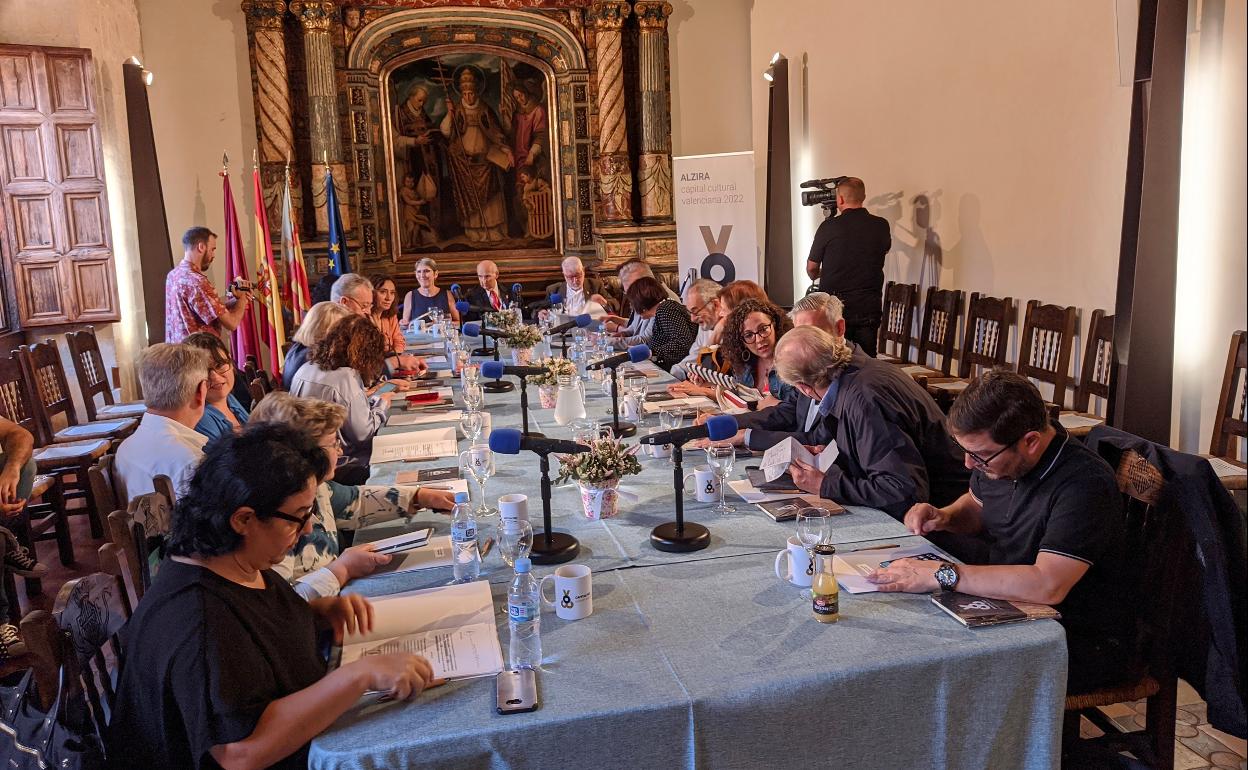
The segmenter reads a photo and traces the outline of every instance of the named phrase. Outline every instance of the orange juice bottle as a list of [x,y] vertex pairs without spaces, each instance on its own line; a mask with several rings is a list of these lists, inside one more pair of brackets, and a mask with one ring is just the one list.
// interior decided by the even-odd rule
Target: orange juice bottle
[[836,623],[839,619],[839,587],[833,571],[833,557],[836,549],[830,544],[819,544],[814,547],[815,569],[811,588],[812,598],[812,611],[816,620],[822,623]]

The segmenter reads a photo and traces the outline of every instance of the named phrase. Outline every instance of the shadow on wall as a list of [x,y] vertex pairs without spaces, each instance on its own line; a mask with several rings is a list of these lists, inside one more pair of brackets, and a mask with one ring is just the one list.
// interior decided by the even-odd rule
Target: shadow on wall
[[[673,53],[669,58],[669,79],[671,94],[671,103],[674,107],[670,111],[670,131],[673,151],[676,151],[683,142],[683,120],[682,111],[676,107],[680,104],[680,95],[681,84],[680,75],[681,57]],[[668,19],[668,32],[670,41],[675,42],[680,26],[691,19],[696,14],[689,0],[671,0],[673,10]],[[672,154],[681,154],[685,151],[681,150]]]

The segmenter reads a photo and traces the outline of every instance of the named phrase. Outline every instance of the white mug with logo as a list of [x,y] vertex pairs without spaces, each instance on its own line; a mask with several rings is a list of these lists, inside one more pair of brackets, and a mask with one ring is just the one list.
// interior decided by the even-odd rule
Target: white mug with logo
[[684,482],[687,488],[691,475],[694,479],[694,491],[698,502],[717,502],[719,498],[719,479],[709,465],[699,465],[685,475]]
[[[558,617],[565,620],[578,620],[589,616],[593,612],[592,599],[592,575],[589,567],[578,564],[567,564],[557,568],[554,573],[543,578],[539,587],[543,604],[554,609]],[[554,598],[547,598],[545,589],[548,581],[553,581],[554,589]]]
[[[672,445],[668,444],[659,445],[659,444],[646,445],[648,453],[652,458],[661,459],[670,457],[672,452]],[[664,429],[660,428],[650,428],[648,432],[651,434],[659,433]]]
[[519,520],[529,521],[529,517],[527,505],[527,495],[521,494],[509,494],[501,496],[498,500],[498,506],[500,514],[500,522],[504,528],[508,528]]
[[813,559],[803,545],[796,536],[789,536],[787,543],[787,548],[777,554],[775,562],[775,572],[778,577],[788,580],[796,586],[807,588],[811,586],[814,572]]

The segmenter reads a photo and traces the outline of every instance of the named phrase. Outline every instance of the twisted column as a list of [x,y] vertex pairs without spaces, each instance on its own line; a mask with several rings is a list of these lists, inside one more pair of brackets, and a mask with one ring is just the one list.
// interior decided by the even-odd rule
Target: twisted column
[[639,75],[641,95],[641,143],[638,176],[642,219],[653,221],[672,221],[672,173],[670,125],[670,98],[667,81],[667,19],[673,9],[667,1],[638,0],[633,7],[639,22]]
[[596,38],[597,101],[599,125],[599,136],[597,165],[597,215],[600,223],[620,222],[632,220],[632,178],[629,164],[624,89],[622,35],[622,24],[632,10],[625,0],[604,0],[595,4],[593,14]]

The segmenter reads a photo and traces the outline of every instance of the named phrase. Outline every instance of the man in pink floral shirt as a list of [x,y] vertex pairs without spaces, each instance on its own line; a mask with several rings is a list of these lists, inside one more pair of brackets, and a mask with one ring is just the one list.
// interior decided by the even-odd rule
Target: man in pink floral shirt
[[184,258],[166,277],[166,342],[179,343],[191,334],[204,331],[219,335],[222,330],[233,331],[239,324],[251,300],[250,292],[238,292],[227,304],[222,302],[205,273],[215,257],[217,236],[207,228],[197,226],[187,230],[183,237]]

